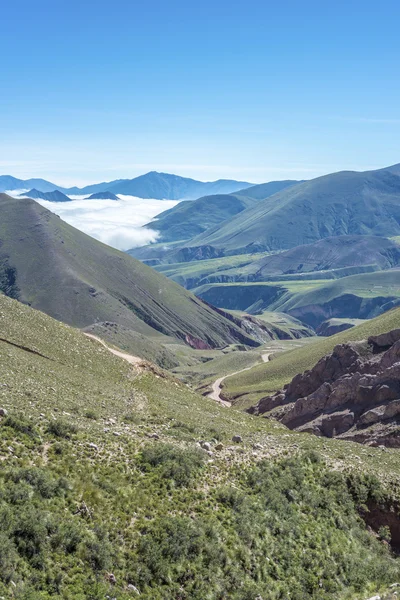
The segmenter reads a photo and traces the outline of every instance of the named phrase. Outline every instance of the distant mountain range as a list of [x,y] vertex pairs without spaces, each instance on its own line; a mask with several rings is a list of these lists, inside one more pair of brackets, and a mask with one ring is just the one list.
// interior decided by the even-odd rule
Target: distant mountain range
[[27,192],[19,195],[22,197],[28,197],[32,199],[40,199],[47,200],[53,202],[69,202],[70,198],[63,193],[58,190],[58,189],[51,192],[43,192],[36,189],[32,189]]
[[0,192],[34,188],[41,192],[50,192],[57,189],[66,194],[87,195],[102,192],[110,192],[114,194],[130,195],[146,199],[164,199],[168,200],[195,199],[205,195],[218,194],[229,194],[253,185],[247,182],[231,180],[220,180],[213,182],[203,182],[171,174],[159,173],[154,171],[132,179],[124,179],[90,185],[82,188],[75,187],[66,188],[41,179],[35,179],[21,180],[8,175],[0,176]]

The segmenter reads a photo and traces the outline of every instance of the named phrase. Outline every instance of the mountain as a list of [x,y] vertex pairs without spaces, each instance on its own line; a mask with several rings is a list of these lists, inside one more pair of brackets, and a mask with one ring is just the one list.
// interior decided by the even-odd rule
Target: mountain
[[2,175],[0,178],[0,192],[34,188],[38,190],[43,192],[47,192],[55,190],[58,186],[48,181],[41,179],[32,179],[24,180],[18,179],[8,175]]
[[265,199],[270,196],[294,185],[305,182],[304,181],[288,180],[283,180],[281,181],[274,181],[256,185],[244,189],[239,191],[238,194],[244,194],[248,197],[252,198],[256,200],[261,200]]
[[256,201],[245,196],[220,194],[216,195],[206,196],[193,201],[185,201],[180,203],[174,207],[157,215],[156,219],[144,226],[157,231],[160,233],[159,242],[167,242],[184,240],[189,239],[218,224],[238,213],[253,205]]
[[56,190],[49,192],[43,192],[36,189],[32,189],[27,192],[19,195],[22,197],[28,197],[32,199],[40,199],[47,200],[53,202],[68,202],[72,200],[67,196],[58,190]]
[[93,194],[86,199],[90,200],[94,200],[98,199],[102,200],[104,199],[115,200],[119,200],[118,196],[117,196],[111,192],[107,191],[103,192],[98,192]]
[[340,276],[340,269],[346,270],[347,275],[351,269],[358,271],[367,268],[372,271],[389,269],[400,264],[400,246],[394,241],[379,236],[357,236],[352,235],[326,238],[314,243],[296,247],[286,251],[264,257],[240,269],[236,269],[226,272],[224,281],[265,281],[276,276],[287,275],[298,276],[305,273],[324,272],[326,276],[330,275],[329,271]]
[[218,194],[225,194],[232,193],[252,185],[246,182],[240,182],[232,180],[220,180],[213,182],[203,182],[171,174],[161,173],[154,171],[137,177],[133,179],[125,179],[91,185],[81,188],[74,187],[66,190],[67,193],[78,194],[88,194],[106,191],[110,191],[116,194],[130,195],[146,199],[161,199],[170,200],[195,199],[205,195]]
[[222,346],[237,341],[254,345],[258,345],[240,326],[239,320],[227,319],[219,312],[173,282],[126,254],[108,247],[65,223],[57,216],[30,199],[17,199],[0,194],[0,291],[34,307],[68,324],[82,328],[98,323],[112,322],[143,335],[174,338],[196,347],[211,347]]
[[0,340],[1,370],[0,402],[1,464],[0,490],[2,523],[1,530],[0,596],[7,598],[109,598],[159,600],[229,598],[233,600],[283,598],[338,600],[349,597],[349,590],[356,590],[354,598],[366,598],[383,589],[400,579],[400,566],[387,540],[398,548],[399,455],[394,450],[369,447],[291,432],[277,422],[231,410],[195,392],[160,369],[144,365],[133,366],[81,332],[0,294],[1,335]]
[[364,172],[340,172],[295,185],[273,195],[227,221],[221,226],[211,229],[191,240],[190,247],[211,246],[226,254],[244,253],[267,250],[281,250],[311,243],[323,238],[342,235],[365,235],[394,236],[400,234],[400,176],[393,174],[397,169],[393,168]]

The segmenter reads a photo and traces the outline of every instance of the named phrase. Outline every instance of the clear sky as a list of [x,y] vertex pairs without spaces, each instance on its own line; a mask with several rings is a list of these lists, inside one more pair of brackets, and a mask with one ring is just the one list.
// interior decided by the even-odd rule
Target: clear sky
[[287,178],[307,178],[342,169],[368,169],[400,162],[400,3],[396,0],[299,1],[237,0],[145,0],[16,0],[2,3],[0,46],[0,173],[23,177],[41,176],[64,185],[132,177],[153,169],[203,179],[232,178],[257,182]]

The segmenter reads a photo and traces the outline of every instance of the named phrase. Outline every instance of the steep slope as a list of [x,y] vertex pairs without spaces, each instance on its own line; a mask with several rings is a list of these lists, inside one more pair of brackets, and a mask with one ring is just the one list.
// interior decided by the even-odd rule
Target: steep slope
[[387,170],[360,172],[342,172],[322,177],[290,187],[258,203],[253,207],[227,221],[224,225],[204,233],[191,241],[190,246],[211,246],[225,253],[240,253],[265,250],[280,250],[311,243],[323,238],[342,235],[368,235],[391,236],[400,234],[400,177]]
[[255,344],[241,329],[178,285],[122,252],[113,249],[93,239],[65,223],[58,217],[30,199],[14,199],[2,194],[0,198],[0,278],[2,291],[69,324],[79,327],[85,327],[100,322],[111,321],[145,335],[155,335],[162,334],[175,337],[187,343],[214,346],[223,345],[234,341]]
[[[111,354],[101,344],[35,310],[0,295],[1,338],[0,343],[0,490],[1,538],[0,593],[4,598],[106,598],[156,600],[227,598],[237,600],[286,596],[332,600],[364,597],[400,579],[400,565],[385,540],[392,538],[394,547],[398,545],[397,513],[399,469],[397,452],[372,448],[363,454],[361,446],[292,433],[279,424],[227,409],[209,399],[203,398],[161,371],[133,366]],[[368,530],[360,515],[367,520],[374,507],[381,518]],[[240,442],[232,443],[232,437],[240,435]],[[381,525],[390,527],[377,535]]]
[[40,199],[47,200],[53,202],[69,202],[71,199],[67,196],[58,190],[59,189],[49,192],[43,192],[36,189],[32,189],[27,192],[19,195],[22,197],[27,197],[33,199]]
[[227,219],[253,205],[256,201],[244,196],[221,194],[202,197],[194,201],[188,201],[182,202],[170,209],[158,215],[155,220],[144,226],[160,232],[160,237],[159,242],[167,242],[185,240],[193,238],[209,228],[219,224]]

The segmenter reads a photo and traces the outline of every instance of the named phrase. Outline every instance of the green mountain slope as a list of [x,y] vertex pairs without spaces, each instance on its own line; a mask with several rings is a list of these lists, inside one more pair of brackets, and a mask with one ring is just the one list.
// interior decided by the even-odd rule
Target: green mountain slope
[[226,222],[223,226],[204,233],[191,241],[192,246],[212,246],[227,253],[246,253],[252,251],[285,249],[314,242],[323,238],[341,235],[398,235],[400,231],[400,177],[386,170],[363,172],[342,172],[322,177],[290,187],[260,202]]
[[262,281],[269,277],[280,275],[292,275],[296,276],[303,273],[309,273],[317,271],[326,271],[349,268],[368,267],[372,270],[382,270],[391,268],[400,264],[400,246],[391,240],[375,236],[339,236],[330,238],[326,238],[315,243],[301,246],[276,254],[264,257],[246,266],[238,274],[242,280],[257,281]]
[[345,318],[370,318],[394,306],[400,302],[400,271],[397,267],[386,271],[349,276],[320,286],[312,290],[298,293],[289,297],[281,296],[276,304],[271,305],[272,309],[278,308],[315,327],[325,320],[332,317]]
[[158,215],[155,220],[144,226],[147,228],[154,229],[160,233],[159,242],[170,242],[190,239],[201,233],[211,227],[215,226],[236,214],[255,204],[255,200],[243,196],[223,194],[206,196],[193,201],[181,202],[176,206]]
[[[117,598],[127,600],[138,595],[145,600],[200,600],[225,597],[235,600],[288,597],[321,600],[347,600],[368,597],[400,579],[400,564],[384,540],[390,538],[388,529],[377,530],[395,513],[400,479],[398,453],[289,432],[279,424],[221,407],[163,373],[134,368],[76,330],[0,294],[1,339],[0,386],[0,501],[1,529],[0,594],[6,598],[45,600]],[[369,518],[364,506],[381,507],[380,520],[372,533],[359,515]],[[210,440],[210,450],[199,449],[198,440]],[[241,435],[241,443],[231,444],[232,435]],[[397,543],[397,530],[393,527],[393,541]]]
[[144,335],[157,336],[161,334],[174,337],[191,344],[205,343],[211,346],[223,345],[235,341],[254,344],[252,340],[234,324],[176,284],[126,254],[113,249],[95,240],[75,229],[30,199],[14,199],[2,194],[0,200],[0,290],[71,325],[85,327],[100,322],[114,322]]

